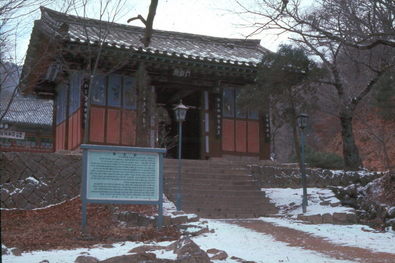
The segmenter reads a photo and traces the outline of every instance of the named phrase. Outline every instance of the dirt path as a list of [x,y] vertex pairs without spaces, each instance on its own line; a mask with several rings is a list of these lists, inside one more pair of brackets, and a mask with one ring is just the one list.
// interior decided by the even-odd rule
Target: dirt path
[[233,221],[227,221],[237,225],[251,229],[261,233],[268,234],[277,240],[287,243],[291,246],[296,247],[300,247],[306,249],[315,251],[329,256],[330,257],[338,259],[355,261],[363,263],[395,263],[395,254],[379,252],[374,252],[367,249],[334,244],[322,238],[313,236],[307,233],[289,228],[285,227],[277,226],[267,222],[251,220],[235,220]]

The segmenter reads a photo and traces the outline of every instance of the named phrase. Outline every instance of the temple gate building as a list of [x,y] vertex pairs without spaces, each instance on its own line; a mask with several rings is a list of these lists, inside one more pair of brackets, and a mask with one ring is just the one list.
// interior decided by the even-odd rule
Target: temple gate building
[[[23,86],[23,92],[54,101],[54,143],[55,151],[68,150],[78,150],[83,141],[85,129],[87,132],[87,143],[101,144],[150,147],[167,147],[169,157],[176,157],[177,129],[173,108],[181,100],[186,105],[191,106],[184,123],[183,149],[183,158],[199,159],[243,157],[257,159],[268,159],[270,148],[269,119],[266,112],[259,112],[239,107],[237,100],[240,90],[247,85],[254,84],[257,74],[257,66],[266,50],[261,46],[259,40],[232,39],[165,31],[154,30],[150,46],[145,48],[140,40],[144,33],[144,28],[67,15],[41,7],[41,18],[35,22],[22,75],[26,80]],[[88,126],[84,121],[89,118]]]

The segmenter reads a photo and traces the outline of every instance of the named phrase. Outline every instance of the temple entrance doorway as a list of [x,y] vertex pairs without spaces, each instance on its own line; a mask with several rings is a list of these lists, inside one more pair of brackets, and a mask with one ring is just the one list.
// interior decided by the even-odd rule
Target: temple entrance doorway
[[169,158],[178,158],[178,123],[175,118],[174,107],[179,103],[181,98],[183,104],[192,107],[187,111],[186,119],[183,123],[182,150],[182,159],[201,159],[202,145],[202,133],[201,129],[202,117],[201,111],[202,95],[202,91],[192,90],[187,90],[179,88],[156,88],[157,100],[157,105],[159,108],[159,117],[158,140],[162,147],[166,147],[168,151],[166,157]]

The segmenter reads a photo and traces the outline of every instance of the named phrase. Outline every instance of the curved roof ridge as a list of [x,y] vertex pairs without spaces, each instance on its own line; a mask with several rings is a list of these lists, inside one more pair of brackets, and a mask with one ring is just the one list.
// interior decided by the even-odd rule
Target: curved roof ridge
[[14,97],[11,103],[10,107],[4,117],[3,121],[9,123],[20,123],[42,127],[48,127],[52,126],[52,115],[54,103],[52,100],[46,99],[42,99],[32,96],[27,96],[19,95]]
[[[264,49],[260,44],[260,39],[231,38],[210,36],[206,35],[192,33],[180,32],[167,30],[163,30],[153,29],[153,36],[158,37],[179,37],[183,39],[187,38],[202,41],[210,41],[219,42],[223,44],[230,44],[239,46],[247,48],[256,48],[260,47]],[[88,23],[94,26],[97,26],[97,23],[108,24],[109,26],[128,31],[137,31],[136,33],[144,34],[144,27],[122,24],[97,19],[89,18],[63,13],[41,6],[40,9],[42,13],[42,19],[48,19],[48,17],[43,16],[44,12],[49,13],[51,21],[55,20],[55,22],[60,21],[64,23],[71,23],[81,25],[83,21]],[[55,18],[52,16],[54,15],[58,16]]]

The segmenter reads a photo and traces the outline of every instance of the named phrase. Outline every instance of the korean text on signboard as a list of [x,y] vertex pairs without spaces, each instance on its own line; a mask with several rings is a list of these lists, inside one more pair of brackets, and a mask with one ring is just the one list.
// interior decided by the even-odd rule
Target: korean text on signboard
[[130,200],[153,201],[159,201],[159,158],[157,153],[118,152],[116,151],[111,152],[103,151],[89,151],[87,161],[87,199],[92,200]]
[[82,226],[83,230],[87,224],[87,203],[112,204],[135,204],[158,205],[158,226],[161,226],[163,221],[163,155],[167,149],[102,145],[92,145],[84,144],[80,146],[83,151],[83,156],[82,191],[81,195],[82,203]]
[[21,139],[22,141],[25,137],[25,132],[12,131],[8,130],[0,130],[0,138],[17,139]]

